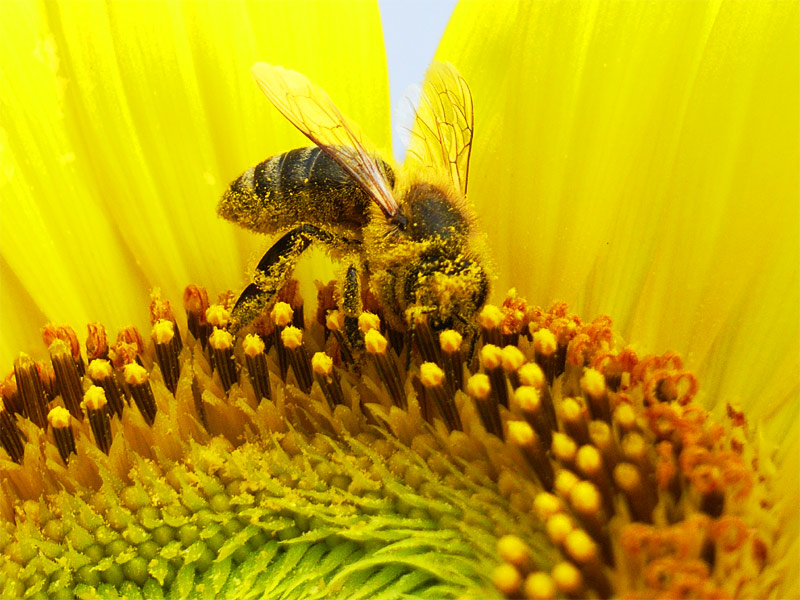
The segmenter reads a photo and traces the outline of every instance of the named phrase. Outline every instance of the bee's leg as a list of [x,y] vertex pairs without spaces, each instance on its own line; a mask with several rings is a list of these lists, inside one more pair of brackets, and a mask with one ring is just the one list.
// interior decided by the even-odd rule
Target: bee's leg
[[360,284],[358,272],[355,266],[351,264],[348,268],[345,275],[342,292],[342,305],[344,316],[344,325],[346,338],[352,349],[362,348],[363,344],[358,325],[358,317],[361,311],[361,303]]
[[238,299],[231,314],[237,323],[236,329],[247,324],[259,316],[274,300],[291,275],[301,254],[314,242],[318,241],[329,244],[334,240],[332,235],[314,226],[307,224],[291,230],[274,243],[258,263],[255,271],[254,282],[247,286]]

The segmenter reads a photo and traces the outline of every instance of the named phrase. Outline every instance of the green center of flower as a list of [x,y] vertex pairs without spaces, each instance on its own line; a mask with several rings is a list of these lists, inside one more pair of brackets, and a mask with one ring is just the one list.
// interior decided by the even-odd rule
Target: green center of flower
[[782,576],[778,523],[773,523],[767,460],[756,453],[744,416],[729,405],[725,422],[716,423],[693,400],[699,384],[675,354],[640,358],[630,348],[616,349],[607,316],[585,324],[560,303],[545,312],[511,293],[500,307],[486,306],[478,317],[473,341],[453,331],[436,332],[420,317],[409,334],[387,329],[378,309],[359,318],[364,347],[348,346],[333,286],[319,286],[316,316],[307,320],[294,282],[271,311],[247,330],[231,335],[230,294],[211,307],[205,291],[191,285],[184,295],[187,329],[179,327],[168,303],[154,297],[150,341],[129,327],[109,346],[103,326],[90,324],[85,357],[72,329],[48,327],[43,331],[51,363],[36,363],[22,354],[3,384],[0,417],[0,542],[3,597],[212,597],[360,598],[498,596],[538,598],[599,596],[750,597],[766,595]]

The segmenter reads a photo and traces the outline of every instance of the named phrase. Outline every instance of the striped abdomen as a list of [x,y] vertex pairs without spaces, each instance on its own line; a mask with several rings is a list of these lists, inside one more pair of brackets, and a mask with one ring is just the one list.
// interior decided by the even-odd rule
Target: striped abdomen
[[[345,171],[318,147],[306,147],[271,157],[245,172],[231,184],[219,203],[218,212],[222,217],[258,232],[271,233],[304,223],[308,223],[324,228],[338,226],[359,231],[366,223],[370,199]],[[386,165],[387,173],[391,174],[391,169]]]

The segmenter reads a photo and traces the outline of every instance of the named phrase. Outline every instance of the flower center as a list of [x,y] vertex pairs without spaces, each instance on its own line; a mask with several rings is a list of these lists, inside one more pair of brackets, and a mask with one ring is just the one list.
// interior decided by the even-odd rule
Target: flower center
[[488,595],[537,598],[602,596],[751,597],[766,595],[781,578],[779,524],[772,522],[768,460],[758,454],[743,414],[730,405],[724,422],[715,422],[694,400],[699,384],[675,353],[640,358],[631,348],[616,348],[608,316],[585,323],[560,303],[545,311],[510,293],[501,306],[485,306],[469,340],[452,330],[436,332],[419,316],[405,333],[387,329],[378,307],[358,319],[364,347],[348,344],[334,284],[319,285],[316,315],[307,321],[296,283],[292,281],[270,314],[233,336],[230,293],[211,306],[206,291],[191,285],[184,294],[187,328],[180,328],[169,304],[154,295],[148,343],[133,327],[121,332],[112,346],[101,324],[90,324],[85,357],[72,329],[48,326],[43,333],[52,360],[40,364],[21,354],[2,386],[0,413],[0,546],[4,551],[2,596],[111,594],[180,595],[261,595],[362,597]]

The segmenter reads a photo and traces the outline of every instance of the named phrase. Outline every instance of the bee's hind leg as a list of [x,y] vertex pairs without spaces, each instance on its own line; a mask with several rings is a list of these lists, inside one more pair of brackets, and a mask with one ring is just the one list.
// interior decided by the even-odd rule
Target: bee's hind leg
[[260,260],[255,270],[254,283],[249,284],[238,298],[232,312],[235,323],[234,330],[246,325],[262,314],[275,300],[278,293],[286,283],[291,275],[301,254],[315,241],[329,244],[334,240],[332,235],[312,225],[306,224],[291,230],[275,242]]
[[344,321],[345,335],[348,343],[352,349],[358,349],[363,347],[363,340],[358,327],[358,318],[361,311],[361,300],[359,274],[355,266],[351,264],[347,269],[342,286],[342,307],[344,315]]

